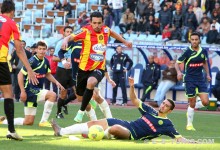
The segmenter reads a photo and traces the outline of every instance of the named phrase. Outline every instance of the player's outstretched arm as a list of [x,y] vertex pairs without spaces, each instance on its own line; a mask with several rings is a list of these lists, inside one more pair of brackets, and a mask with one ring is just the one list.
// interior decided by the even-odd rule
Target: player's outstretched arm
[[139,108],[140,102],[141,102],[137,97],[135,92],[134,83],[134,78],[129,77],[128,80],[129,78],[130,92],[130,98],[132,102],[135,106]]
[[69,41],[73,41],[74,40],[74,36],[72,34],[64,38],[62,44],[61,48],[64,50],[66,50],[68,47],[68,43]]
[[118,34],[115,32],[111,30],[110,31],[110,36],[120,41],[126,46],[130,48],[132,48],[132,43],[127,41]]
[[65,88],[52,76],[51,73],[47,73],[46,76],[47,79],[53,83],[57,85],[57,87],[61,90],[65,90]]

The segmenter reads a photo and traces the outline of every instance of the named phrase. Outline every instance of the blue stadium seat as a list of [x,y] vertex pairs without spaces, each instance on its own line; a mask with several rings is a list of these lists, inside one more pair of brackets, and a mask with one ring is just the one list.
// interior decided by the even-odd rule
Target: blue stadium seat
[[137,64],[131,69],[129,77],[130,76],[134,78],[134,80],[138,83],[135,83],[135,88],[139,89],[138,90],[138,98],[140,98],[140,90],[143,89],[143,84],[141,82],[141,78],[143,73],[143,69],[144,69],[142,64]]
[[176,83],[177,84],[173,86],[170,90],[174,91],[173,92],[173,100],[176,100],[176,92],[179,91],[184,91],[185,89],[185,85],[184,87],[183,81],[179,81]]

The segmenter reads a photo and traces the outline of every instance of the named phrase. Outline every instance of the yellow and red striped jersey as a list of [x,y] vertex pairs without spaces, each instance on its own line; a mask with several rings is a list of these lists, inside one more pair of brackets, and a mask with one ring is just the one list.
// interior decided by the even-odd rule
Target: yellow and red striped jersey
[[79,68],[85,71],[99,69],[105,70],[106,57],[106,53],[107,43],[111,32],[109,27],[105,26],[102,27],[101,32],[98,33],[94,31],[91,25],[89,25],[84,27],[72,34],[73,38],[74,36],[74,41],[82,41],[82,49],[81,53],[80,58]]

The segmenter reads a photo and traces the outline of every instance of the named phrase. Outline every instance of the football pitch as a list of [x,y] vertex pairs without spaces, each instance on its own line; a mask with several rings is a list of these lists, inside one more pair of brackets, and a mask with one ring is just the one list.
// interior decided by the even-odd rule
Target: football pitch
[[[215,113],[201,112],[195,112],[194,122],[194,126],[197,131],[185,131],[186,119],[186,110],[176,110],[172,112],[169,116],[179,133],[185,137],[189,139],[197,140],[199,144],[180,144],[173,140],[168,137],[163,136],[154,140],[150,141],[133,141],[117,140],[113,140],[91,141],[91,140],[82,138],[81,135],[74,136],[54,137],[52,128],[38,127],[38,124],[41,118],[42,113],[43,109],[43,104],[39,104],[36,118],[33,126],[16,126],[16,129],[19,134],[23,136],[24,140],[22,141],[12,141],[5,138],[7,130],[7,125],[0,125],[0,150],[62,150],[60,149],[69,150],[76,150],[74,149],[82,150],[86,149],[93,150],[110,150],[119,149],[130,150],[153,149],[161,149],[165,150],[176,149],[202,149],[215,150],[219,149],[220,145],[220,113],[216,114]],[[133,120],[141,116],[140,115],[137,109],[133,107],[111,107],[113,117],[122,119],[127,120]],[[74,123],[73,119],[76,113],[79,108],[79,105],[72,104],[68,106],[69,110],[69,115],[64,115],[65,119],[55,119],[61,127],[65,127],[73,124]],[[23,117],[23,103],[15,103],[15,117]],[[103,114],[101,112],[99,108],[96,108],[97,116],[99,119],[103,118]],[[0,115],[4,115],[3,102],[0,102]],[[56,110],[56,105],[54,105],[53,111],[50,118],[55,118]],[[84,116],[83,122],[88,121],[87,116]]]

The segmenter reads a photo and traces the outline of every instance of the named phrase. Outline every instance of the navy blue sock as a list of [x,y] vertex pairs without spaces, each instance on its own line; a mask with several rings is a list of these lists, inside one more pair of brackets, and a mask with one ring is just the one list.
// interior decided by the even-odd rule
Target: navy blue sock
[[13,99],[9,98],[5,98],[7,99],[4,99],[4,108],[5,114],[7,118],[8,124],[8,130],[12,133],[16,132],[15,131],[14,122],[14,103]]

